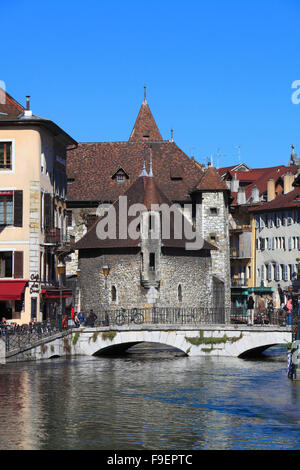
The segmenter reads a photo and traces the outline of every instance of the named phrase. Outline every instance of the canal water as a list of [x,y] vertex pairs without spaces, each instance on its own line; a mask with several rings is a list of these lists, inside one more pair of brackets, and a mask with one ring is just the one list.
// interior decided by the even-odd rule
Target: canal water
[[80,357],[69,360],[53,359],[46,362],[18,363],[0,366],[0,449],[34,450],[59,449],[154,450],[177,450],[284,449],[300,449],[300,383],[288,379],[286,373],[286,351],[279,348],[273,348],[263,359],[249,360],[234,358],[196,358],[182,357],[156,347],[152,354],[148,349],[122,357]]

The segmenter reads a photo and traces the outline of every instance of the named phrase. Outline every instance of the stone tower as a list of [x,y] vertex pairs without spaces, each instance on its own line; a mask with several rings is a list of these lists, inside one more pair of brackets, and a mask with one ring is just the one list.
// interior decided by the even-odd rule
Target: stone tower
[[230,192],[227,186],[218,173],[215,167],[209,166],[207,170],[191,193],[193,204],[193,218],[196,229],[206,241],[215,245],[218,249],[212,252],[212,267],[214,299],[214,305],[216,309],[222,309],[225,305],[226,313],[226,321],[229,321],[231,298],[230,269],[229,216],[229,202]]

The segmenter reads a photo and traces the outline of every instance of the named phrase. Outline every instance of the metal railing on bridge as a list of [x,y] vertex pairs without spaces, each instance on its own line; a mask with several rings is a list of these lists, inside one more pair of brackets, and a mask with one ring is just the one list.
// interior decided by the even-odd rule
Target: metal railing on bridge
[[156,307],[152,308],[137,308],[127,309],[123,308],[111,310],[102,310],[97,315],[97,319],[95,322],[95,326],[117,326],[139,324],[150,324],[154,325],[165,324],[176,325],[199,324],[221,324],[225,323],[226,314],[225,309],[214,310],[203,308],[193,308]]
[[34,344],[39,342],[44,339],[59,334],[64,335],[71,326],[66,323],[66,324],[62,326],[62,322],[57,320],[52,321],[47,321],[21,325],[0,323],[0,336],[4,339],[6,347],[6,352],[9,352],[13,350],[18,350],[23,348],[30,347]]

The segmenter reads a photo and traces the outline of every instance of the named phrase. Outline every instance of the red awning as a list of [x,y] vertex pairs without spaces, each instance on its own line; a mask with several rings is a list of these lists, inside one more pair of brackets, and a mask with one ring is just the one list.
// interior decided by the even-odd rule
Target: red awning
[[[42,294],[44,294],[44,298],[49,299],[60,299],[60,289],[58,288],[42,288]],[[62,290],[62,298],[68,298],[72,297],[72,290],[64,288]]]
[[21,296],[28,281],[20,280],[14,280],[2,281],[1,279],[0,284],[0,301],[9,300],[21,300]]

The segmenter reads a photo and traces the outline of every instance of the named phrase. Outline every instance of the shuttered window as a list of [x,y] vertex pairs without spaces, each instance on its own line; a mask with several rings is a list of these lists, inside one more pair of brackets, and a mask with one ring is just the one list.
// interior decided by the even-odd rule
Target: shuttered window
[[13,263],[12,265],[13,257],[13,252],[11,251],[0,251],[0,278],[11,278],[13,275]]
[[15,251],[14,254],[14,278],[18,279],[19,278],[23,278],[23,251]]
[[54,224],[54,210],[53,201],[52,197],[50,193],[45,193],[44,196],[44,225],[45,229],[48,229],[53,228]]

